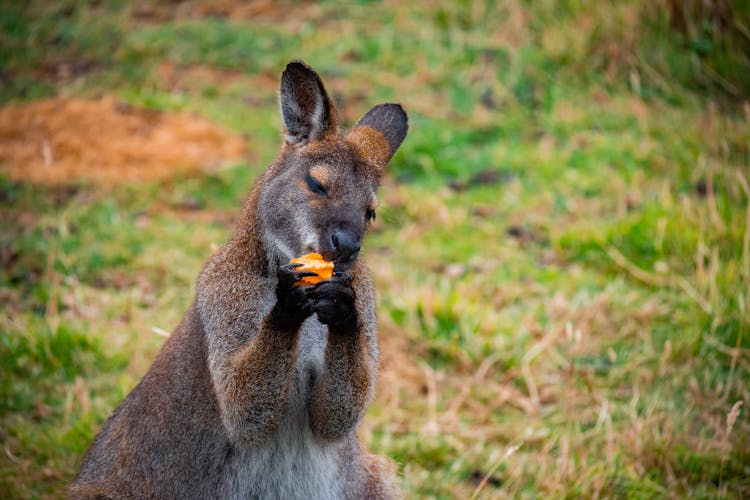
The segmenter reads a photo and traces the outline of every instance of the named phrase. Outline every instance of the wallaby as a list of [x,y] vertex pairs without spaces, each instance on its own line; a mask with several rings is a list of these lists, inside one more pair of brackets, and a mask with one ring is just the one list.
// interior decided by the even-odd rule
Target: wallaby
[[[378,373],[379,352],[376,331],[375,300],[370,271],[358,256],[363,237],[375,213],[377,188],[385,167],[407,134],[407,115],[399,104],[381,104],[368,111],[348,133],[340,131],[335,110],[317,73],[300,61],[289,63],[281,76],[280,103],[284,132],[280,154],[251,190],[232,238],[208,260],[197,282],[195,301],[161,350],[147,374],[107,420],[88,451],[69,493],[73,498],[281,498],[390,498],[398,496],[389,460],[368,453],[354,432],[372,398]],[[310,286],[294,286],[307,273],[288,263],[292,258],[315,251],[336,264],[333,278]]]

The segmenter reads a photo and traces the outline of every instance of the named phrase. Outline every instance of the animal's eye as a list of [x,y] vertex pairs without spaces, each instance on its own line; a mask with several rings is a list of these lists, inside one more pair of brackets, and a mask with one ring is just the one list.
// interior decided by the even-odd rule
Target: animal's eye
[[328,191],[324,185],[316,178],[309,174],[306,177],[306,182],[310,190],[315,193],[321,195],[327,195]]
[[375,220],[376,216],[376,213],[374,209],[368,208],[365,215],[367,220],[370,221]]

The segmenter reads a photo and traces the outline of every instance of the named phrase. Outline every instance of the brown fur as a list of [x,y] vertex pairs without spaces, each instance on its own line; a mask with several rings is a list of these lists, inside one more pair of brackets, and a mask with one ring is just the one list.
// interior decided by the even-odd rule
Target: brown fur
[[[354,433],[371,399],[377,378],[378,360],[374,292],[369,271],[357,254],[382,171],[406,134],[406,115],[397,104],[374,107],[347,136],[338,131],[336,114],[317,74],[302,63],[290,63],[282,78],[281,99],[286,138],[276,162],[259,178],[247,201],[233,237],[206,265],[197,283],[196,300],[160,352],[148,373],[108,419],[85,457],[79,475],[68,491],[73,498],[172,498],[263,497],[390,498],[398,496],[388,460],[367,454]],[[316,249],[332,260],[342,257],[346,244],[351,252],[335,268],[352,276],[302,290],[284,289],[281,272],[288,257]],[[306,179],[314,167],[314,180]]]

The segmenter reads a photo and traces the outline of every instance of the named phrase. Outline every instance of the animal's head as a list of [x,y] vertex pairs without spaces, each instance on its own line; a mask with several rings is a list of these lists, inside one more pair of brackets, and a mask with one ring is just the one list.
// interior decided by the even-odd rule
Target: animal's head
[[278,160],[265,176],[259,197],[259,212],[266,248],[279,264],[309,252],[317,252],[344,268],[356,258],[369,223],[374,219],[377,204],[376,191],[385,167],[405,137],[408,127],[406,114],[399,104],[381,104],[367,112],[351,130],[343,132],[338,129],[336,112],[317,73],[302,62],[291,62],[281,77],[280,105],[284,128],[284,142]]

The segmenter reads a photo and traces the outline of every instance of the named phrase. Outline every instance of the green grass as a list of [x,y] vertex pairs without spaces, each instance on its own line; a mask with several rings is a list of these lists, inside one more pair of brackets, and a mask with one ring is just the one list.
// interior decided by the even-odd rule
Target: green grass
[[[173,329],[193,297],[195,279],[212,246],[225,240],[254,177],[275,157],[280,135],[275,81],[288,60],[301,57],[319,70],[347,125],[383,99],[402,102],[410,114],[410,133],[385,178],[375,231],[368,237],[366,255],[376,272],[383,353],[381,385],[361,431],[373,450],[396,459],[406,497],[469,498],[486,475],[479,497],[750,497],[750,247],[750,151],[747,8],[734,1],[736,29],[720,34],[708,18],[692,19],[684,34],[669,28],[663,9],[633,1],[587,5],[577,2],[453,2],[418,9],[376,2],[302,5],[248,20],[202,15],[192,2],[144,19],[144,5],[119,2],[37,2],[0,6],[0,102],[16,102],[51,95],[96,96],[108,93],[133,104],[161,110],[194,111],[249,137],[253,160],[210,174],[185,174],[168,181],[105,188],[85,183],[53,188],[1,180],[0,187],[0,305],[0,442],[0,490],[12,498],[59,497],[102,421],[145,372],[163,340],[155,331]],[[159,71],[168,63],[182,79],[172,86]],[[736,402],[744,403],[730,432],[726,417]],[[197,79],[191,71],[208,68],[211,76]]]

